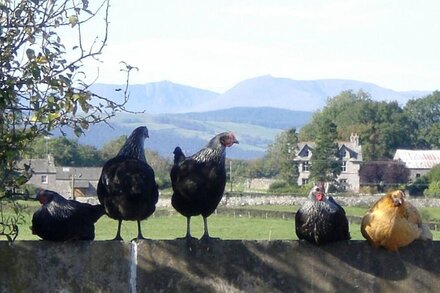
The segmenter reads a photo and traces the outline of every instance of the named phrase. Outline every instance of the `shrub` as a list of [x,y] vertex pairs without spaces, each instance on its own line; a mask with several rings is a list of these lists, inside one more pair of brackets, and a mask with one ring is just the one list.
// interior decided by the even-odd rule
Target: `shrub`
[[423,176],[421,177],[416,179],[416,181],[410,184],[405,188],[409,191],[409,195],[412,196],[421,196],[423,195],[425,190],[428,188],[429,184],[427,177]]
[[435,181],[430,183],[428,189],[425,190],[424,194],[428,197],[440,197],[440,181]]
[[269,186],[269,192],[277,194],[286,194],[286,193],[302,195],[307,195],[310,190],[313,186],[310,184],[308,184],[300,186],[295,184],[289,184],[288,182],[284,181],[276,181]]

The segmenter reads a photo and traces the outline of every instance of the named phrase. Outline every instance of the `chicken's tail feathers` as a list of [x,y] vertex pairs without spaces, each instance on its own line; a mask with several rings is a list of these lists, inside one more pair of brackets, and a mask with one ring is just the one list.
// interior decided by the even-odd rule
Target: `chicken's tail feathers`
[[178,145],[174,150],[173,152],[174,156],[174,164],[176,165],[178,164],[185,159],[185,155],[182,150]]
[[429,228],[430,227],[426,224],[424,222],[421,226],[421,231],[422,229],[419,239],[424,240],[433,240],[433,235]]
[[103,205],[99,204],[97,205],[93,205],[92,208],[92,216],[93,222],[97,222],[100,218],[102,216],[105,214],[105,209]]

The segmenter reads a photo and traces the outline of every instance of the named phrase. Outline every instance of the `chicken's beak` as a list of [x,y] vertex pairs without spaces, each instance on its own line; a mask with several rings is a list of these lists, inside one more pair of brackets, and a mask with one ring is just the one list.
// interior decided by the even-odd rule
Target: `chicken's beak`
[[402,205],[403,201],[401,198],[394,198],[393,200],[394,206],[397,206],[395,207]]
[[233,143],[238,144],[239,144],[239,141],[238,140],[234,138]]

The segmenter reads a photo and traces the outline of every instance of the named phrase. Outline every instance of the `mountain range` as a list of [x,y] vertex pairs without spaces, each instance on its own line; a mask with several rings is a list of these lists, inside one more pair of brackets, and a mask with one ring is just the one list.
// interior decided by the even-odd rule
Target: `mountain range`
[[[272,107],[292,110],[313,112],[323,107],[329,97],[334,97],[344,90],[363,91],[368,92],[373,100],[396,101],[400,104],[405,104],[409,99],[422,97],[430,93],[429,91],[409,91],[401,92],[381,87],[371,83],[353,80],[333,79],[312,80],[308,81],[274,77],[267,75],[242,81],[223,93],[219,93],[165,81],[130,86],[130,99],[126,108],[137,111],[142,110],[149,114],[170,113],[182,113],[212,111],[237,107]],[[114,90],[123,87],[120,85],[96,84],[91,88],[95,92],[115,100],[120,99],[120,93]]]
[[[269,144],[273,143],[276,135],[289,128],[300,128],[309,122],[314,112],[325,106],[327,99],[336,95],[345,90],[362,90],[370,94],[373,100],[384,101],[395,101],[403,105],[410,99],[425,96],[431,93],[427,91],[400,92],[384,88],[374,84],[360,81],[335,79],[305,81],[267,76],[262,76],[240,82],[226,92],[220,93],[165,81],[129,86],[130,99],[126,105],[126,109],[142,113],[120,113],[109,122],[112,128],[105,124],[92,126],[85,135],[79,138],[79,142],[99,147],[121,135],[129,135],[133,129],[140,125],[147,125],[150,132],[150,138],[146,143],[146,147],[158,152],[163,156],[170,157],[175,146],[180,145],[188,156],[204,146],[211,137],[220,132],[228,130],[234,131],[241,144],[228,150],[228,158],[252,159],[263,156]],[[91,91],[116,101],[120,100],[122,85],[94,84]],[[72,133],[67,134],[73,138]]]

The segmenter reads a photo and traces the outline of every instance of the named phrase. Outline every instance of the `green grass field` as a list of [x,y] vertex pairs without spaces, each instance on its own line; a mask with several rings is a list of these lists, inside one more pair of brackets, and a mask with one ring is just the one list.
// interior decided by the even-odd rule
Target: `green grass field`
[[[219,237],[223,239],[262,240],[292,240],[297,239],[294,229],[294,222],[292,219],[260,218],[240,216],[214,214],[208,219],[210,236]],[[142,222],[142,230],[145,237],[153,239],[173,239],[184,236],[186,231],[186,219],[178,214],[172,213],[170,215],[152,216],[147,220]],[[38,207],[38,203],[27,201],[21,203],[27,206],[24,211],[24,218],[25,222],[19,226],[20,232],[17,240],[36,240],[40,238],[32,234],[30,229],[32,214]],[[113,239],[116,233],[117,225],[117,221],[104,216],[96,223],[96,240],[108,240]],[[122,237],[126,240],[130,240],[137,236],[137,227],[136,222],[125,221],[122,226]],[[291,212],[295,211],[299,208],[295,206],[254,206],[245,208],[250,209]],[[192,222],[192,235],[199,238],[203,232],[203,223],[201,217],[193,217]],[[420,209],[423,216],[440,222],[440,208],[426,208]],[[350,232],[353,240],[363,240],[360,230],[359,224],[350,224]],[[363,216],[367,209],[354,207],[345,207],[346,211],[348,215],[359,216]],[[440,231],[432,231],[434,236],[434,240],[440,240]],[[12,213],[3,209],[6,216]],[[1,241],[6,240],[5,236],[0,238]]]

